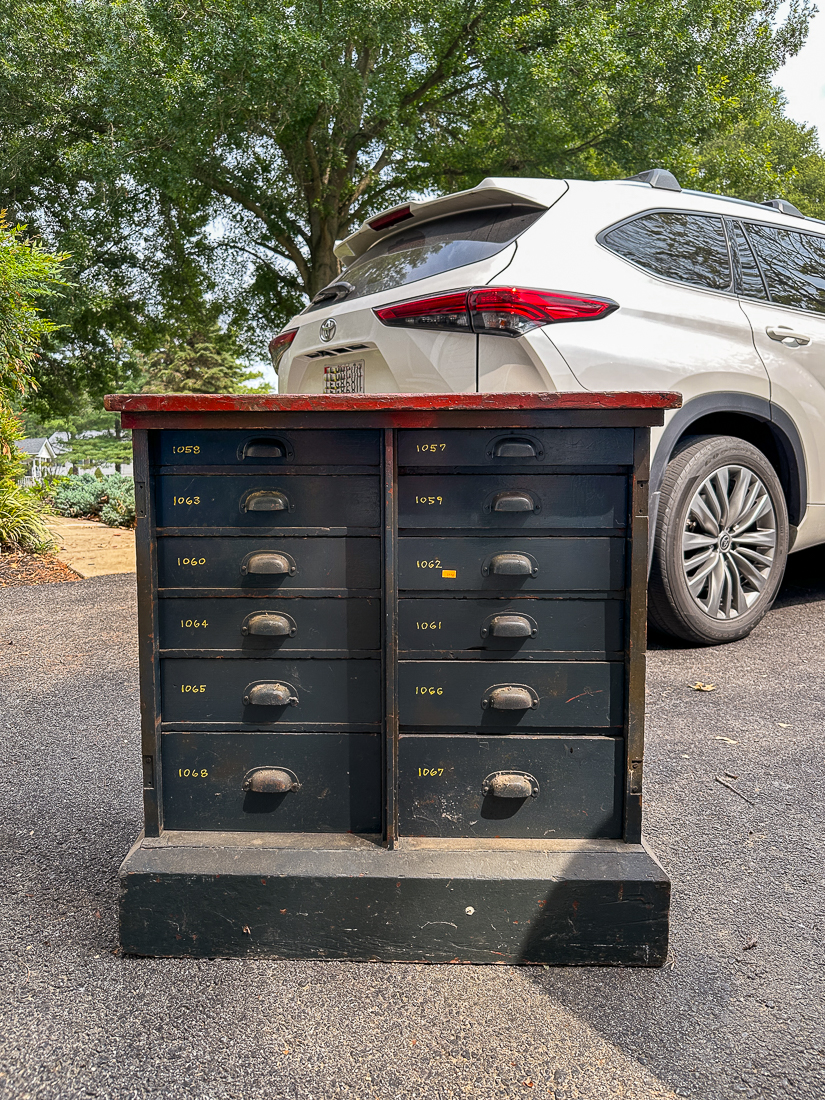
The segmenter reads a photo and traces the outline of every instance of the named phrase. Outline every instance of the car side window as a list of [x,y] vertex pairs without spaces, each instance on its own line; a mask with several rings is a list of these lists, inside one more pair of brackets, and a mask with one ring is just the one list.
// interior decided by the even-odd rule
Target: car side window
[[602,235],[602,242],[611,250],[654,274],[693,286],[716,290],[729,290],[732,282],[728,247],[721,217],[665,211],[660,211],[643,215],[623,223]]
[[765,224],[748,222],[747,227],[748,236],[753,243],[766,279],[771,300],[776,303],[814,312],[825,313],[825,238],[811,234],[789,230]]
[[729,221],[727,223],[730,232],[735,279],[735,286],[738,292],[744,296],[764,300],[768,297],[764,283],[752,249],[745,232],[740,223]]

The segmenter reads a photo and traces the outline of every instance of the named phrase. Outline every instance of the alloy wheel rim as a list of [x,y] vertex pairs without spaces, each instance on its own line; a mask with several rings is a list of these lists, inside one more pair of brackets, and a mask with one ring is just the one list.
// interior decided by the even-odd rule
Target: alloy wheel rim
[[682,539],[682,561],[685,580],[692,599],[703,612],[715,620],[730,620],[741,616],[753,607],[767,588],[774,567],[777,537],[775,509],[765,485],[753,471],[741,465],[727,465],[716,470],[705,479],[693,495],[686,516]]

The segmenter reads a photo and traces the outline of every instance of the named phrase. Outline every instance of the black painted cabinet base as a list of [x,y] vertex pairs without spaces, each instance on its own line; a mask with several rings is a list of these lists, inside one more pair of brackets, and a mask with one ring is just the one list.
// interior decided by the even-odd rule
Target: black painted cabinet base
[[390,851],[375,840],[341,834],[331,837],[167,832],[160,838],[143,838],[135,844],[121,867],[120,937],[123,953],[152,956],[215,956],[401,962],[662,966],[667,952],[670,884],[660,864],[645,846],[611,841],[554,842],[405,841]]

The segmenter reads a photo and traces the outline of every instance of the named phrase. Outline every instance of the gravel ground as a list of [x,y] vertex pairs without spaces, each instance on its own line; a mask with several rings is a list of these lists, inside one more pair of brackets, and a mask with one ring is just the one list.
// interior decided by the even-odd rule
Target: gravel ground
[[[0,685],[4,690],[0,778],[2,865],[0,872],[0,1096],[23,1100],[84,1097],[231,1100],[290,1098],[496,1098],[528,1095],[573,1098],[743,1097],[820,1098],[825,1097],[825,1005],[822,722],[825,715],[822,626],[825,603],[825,552],[796,555],[777,607],[747,641],[714,650],[654,648],[650,655],[646,832],[674,882],[672,948],[669,964],[660,971],[122,959],[116,951],[116,869],[140,827],[133,576],[0,591]],[[696,681],[717,685],[712,693],[692,690]],[[744,799],[715,780],[726,777]]]

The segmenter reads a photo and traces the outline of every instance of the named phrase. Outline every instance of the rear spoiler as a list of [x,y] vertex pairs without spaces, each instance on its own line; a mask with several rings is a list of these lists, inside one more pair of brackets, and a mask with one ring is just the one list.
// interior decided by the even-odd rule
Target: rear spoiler
[[474,188],[433,199],[405,203],[381,212],[362,224],[358,230],[334,246],[334,254],[346,266],[363,253],[379,239],[401,226],[429,221],[448,213],[454,213],[511,203],[530,206],[537,209],[549,209],[568,189],[567,181],[551,179],[508,179],[486,178]]

